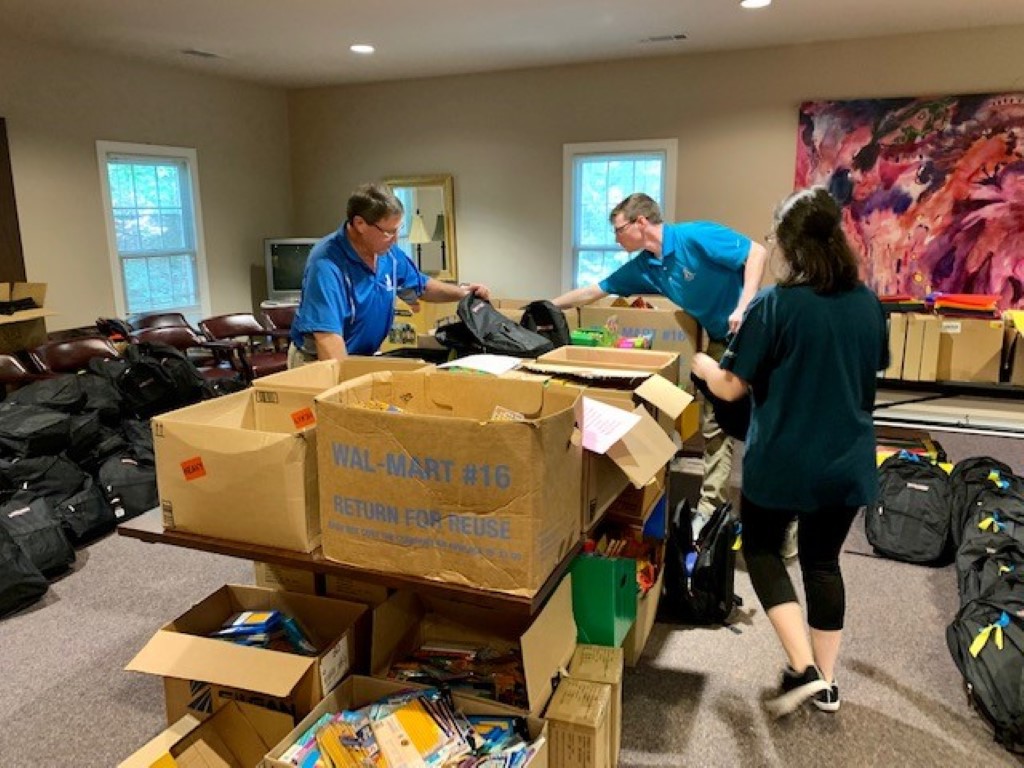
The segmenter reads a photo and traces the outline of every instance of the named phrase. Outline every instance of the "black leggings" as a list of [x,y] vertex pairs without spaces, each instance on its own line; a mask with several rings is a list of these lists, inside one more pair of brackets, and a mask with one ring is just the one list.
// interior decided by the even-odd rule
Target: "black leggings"
[[[809,627],[820,630],[833,631],[842,629],[845,610],[845,588],[839,565],[839,553],[858,511],[857,507],[831,507],[800,515],[798,527],[798,554],[803,577]],[[743,496],[741,505],[742,547],[745,561],[755,592],[765,610],[789,602],[797,602],[797,597],[780,553],[788,524],[798,516],[794,511],[761,507]]]

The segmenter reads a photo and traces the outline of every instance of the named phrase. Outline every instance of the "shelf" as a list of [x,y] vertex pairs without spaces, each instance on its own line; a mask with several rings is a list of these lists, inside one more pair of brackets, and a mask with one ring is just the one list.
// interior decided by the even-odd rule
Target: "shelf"
[[933,393],[940,396],[955,395],[969,395],[979,397],[989,397],[997,399],[1017,399],[1024,400],[1024,386],[1001,383],[997,384],[970,382],[944,381],[911,381],[900,379],[883,379],[878,380],[877,387],[881,389],[900,391]]

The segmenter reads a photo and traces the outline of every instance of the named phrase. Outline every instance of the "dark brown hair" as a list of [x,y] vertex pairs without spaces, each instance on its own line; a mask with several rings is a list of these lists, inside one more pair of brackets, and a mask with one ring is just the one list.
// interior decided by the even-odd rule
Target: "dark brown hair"
[[374,224],[383,219],[391,216],[404,214],[404,208],[400,200],[395,196],[390,187],[383,184],[370,183],[359,186],[348,199],[346,215],[349,222],[356,216],[363,218],[368,224]]
[[632,193],[613,208],[609,216],[609,221],[613,223],[617,214],[621,213],[629,222],[636,221],[639,216],[643,216],[653,224],[662,223],[662,214],[657,202],[649,196],[643,193]]
[[825,187],[812,187],[794,193],[781,203],[775,213],[775,238],[789,269],[789,274],[778,283],[783,286],[806,285],[823,295],[850,290],[860,282],[858,261],[842,229],[842,213],[838,204]]

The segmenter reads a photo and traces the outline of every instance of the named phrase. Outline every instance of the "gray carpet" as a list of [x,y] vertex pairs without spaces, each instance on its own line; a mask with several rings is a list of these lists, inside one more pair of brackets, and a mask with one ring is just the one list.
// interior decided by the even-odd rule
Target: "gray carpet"
[[[657,624],[640,666],[625,673],[622,766],[907,766],[1018,765],[1017,761],[996,745],[980,720],[966,705],[958,674],[945,647],[944,630],[957,605],[954,570],[914,567],[871,557],[858,521],[842,559],[848,587],[848,629],[838,673],[844,704],[836,715],[804,710],[779,723],[767,719],[759,702],[777,684],[783,656],[743,571],[737,574],[737,590],[746,603],[733,629],[688,629]],[[251,583],[253,570],[248,562],[126,539],[115,534],[80,551],[75,571],[54,584],[43,603],[0,624],[0,766],[108,766],[116,764],[164,727],[161,681],[122,668],[158,627],[226,582]],[[954,460],[981,453],[996,455],[1024,473],[1024,453],[1016,441],[937,434]]]

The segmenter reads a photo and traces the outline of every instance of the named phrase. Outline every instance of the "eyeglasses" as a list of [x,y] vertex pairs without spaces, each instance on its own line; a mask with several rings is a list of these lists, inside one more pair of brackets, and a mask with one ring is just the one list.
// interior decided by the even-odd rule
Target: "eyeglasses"
[[371,222],[370,224],[377,229],[384,235],[388,238],[397,238],[400,232],[401,227],[393,229],[386,229],[378,225],[377,223]]
[[624,224],[613,228],[614,233],[616,237],[620,236],[628,227],[638,222],[635,220],[630,220]]

